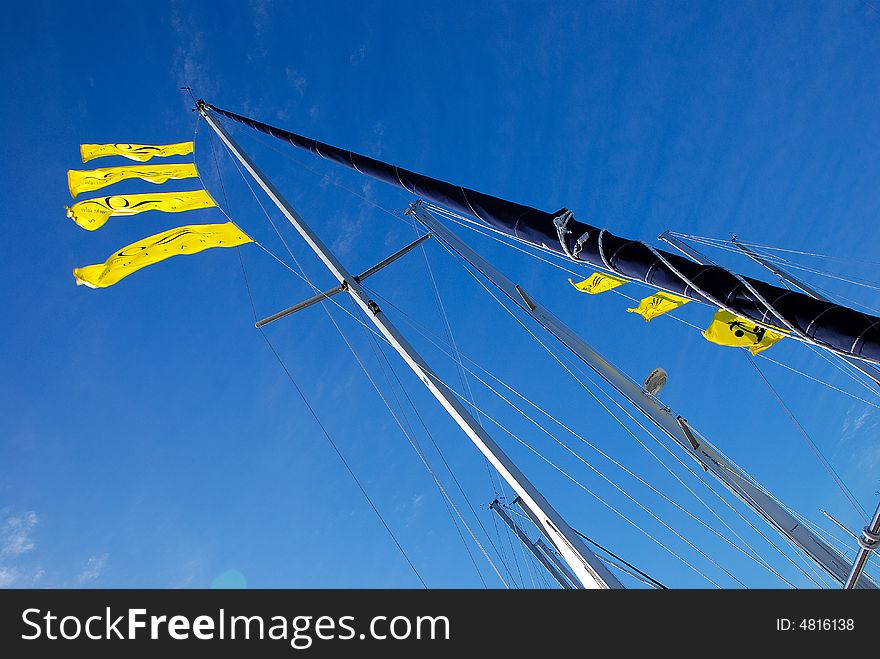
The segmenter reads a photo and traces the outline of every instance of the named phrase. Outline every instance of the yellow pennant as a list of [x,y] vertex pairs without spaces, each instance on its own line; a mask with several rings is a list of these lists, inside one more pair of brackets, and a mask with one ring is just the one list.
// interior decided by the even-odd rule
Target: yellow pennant
[[79,193],[94,191],[123,180],[135,178],[158,184],[164,183],[170,179],[179,179],[196,178],[198,174],[194,164],[190,163],[178,164],[144,165],[102,168],[91,170],[68,170],[68,184],[71,196],[75,198]]
[[654,318],[674,310],[691,301],[687,298],[661,291],[641,300],[637,308],[628,308],[627,311],[641,315],[648,322]]
[[750,351],[754,355],[770,347],[784,337],[784,330],[779,330],[780,333],[765,329],[757,325],[752,321],[736,316],[724,310],[719,310],[715,315],[710,325],[702,334],[708,341],[722,346],[743,347],[748,347]]
[[151,236],[123,248],[114,254],[104,263],[73,269],[77,285],[85,285],[92,288],[103,288],[113,285],[125,277],[142,268],[177,255],[191,255],[215,247],[233,247],[254,241],[231,222],[223,224],[212,224],[183,226]]
[[597,294],[602,293],[617,287],[627,282],[628,280],[611,275],[595,272],[586,279],[577,283],[570,279],[569,282],[578,290],[590,294]]
[[96,158],[108,156],[122,156],[135,161],[144,162],[148,161],[153,157],[164,157],[176,155],[186,155],[194,152],[194,143],[190,141],[175,144],[157,145],[127,144],[123,143],[113,144],[84,144],[80,145],[81,158],[84,163]]
[[101,197],[78,202],[66,208],[68,217],[72,218],[78,225],[88,230],[98,229],[112,216],[123,216],[132,215],[151,210],[166,212],[180,212],[217,206],[206,190],[194,190],[196,191],[121,195]]

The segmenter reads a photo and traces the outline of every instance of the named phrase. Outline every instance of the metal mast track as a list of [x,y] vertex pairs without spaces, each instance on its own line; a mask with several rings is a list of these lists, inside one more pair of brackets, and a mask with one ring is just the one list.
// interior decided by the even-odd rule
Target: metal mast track
[[[841,584],[846,582],[851,571],[849,562],[806,528],[773,497],[752,478],[728,459],[710,443],[694,432],[685,420],[645,391],[598,353],[569,327],[540,305],[518,285],[498,270],[464,242],[444,224],[425,211],[420,202],[413,203],[407,213],[416,218],[438,239],[445,243],[518,306],[532,317],[576,356],[632,403],[639,410],[688,453],[727,488],[759,514],[773,527],[797,546],[809,557]],[[864,574],[857,586],[864,588],[876,588],[875,584]]]
[[586,588],[623,588],[621,582],[589,548],[472,416],[458,399],[433,372],[424,360],[363,289],[358,278],[350,273],[235,141],[212,115],[213,110],[200,100],[196,109],[264,191],[370,320],[521,499],[536,519],[539,527],[559,550],[580,583]]

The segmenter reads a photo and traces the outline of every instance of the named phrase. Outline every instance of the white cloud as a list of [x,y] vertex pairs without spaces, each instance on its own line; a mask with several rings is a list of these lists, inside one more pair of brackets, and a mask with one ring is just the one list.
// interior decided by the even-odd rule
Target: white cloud
[[368,153],[374,157],[378,158],[381,157],[384,147],[384,140],[383,138],[385,130],[384,122],[380,120],[374,124],[372,131],[374,138],[368,146]]
[[880,424],[880,417],[874,413],[874,410],[866,409],[862,405],[854,404],[847,412],[844,418],[841,426],[841,430],[837,444],[838,448],[857,436],[872,430]]
[[305,77],[295,69],[287,67],[285,71],[288,82],[292,85],[296,92],[302,97],[304,93],[307,82]]
[[7,588],[15,584],[18,578],[18,573],[14,568],[0,567],[0,588]]
[[98,556],[91,556],[87,561],[85,567],[76,580],[80,583],[87,583],[96,580],[101,574],[106,564],[110,554],[105,553]]
[[36,546],[31,534],[39,521],[37,514],[31,510],[22,515],[7,517],[0,532],[0,555],[7,557],[15,557],[33,550]]
[[[332,249],[339,254],[343,256],[347,255],[355,245],[360,236],[368,218],[369,208],[367,204],[362,204],[361,209],[355,217],[346,216],[339,221],[337,225],[337,236],[332,245]],[[361,187],[362,197],[369,202],[373,202],[375,198],[374,187],[372,181],[368,181]]]
[[[204,33],[197,28],[197,23],[194,16],[186,12],[184,3],[176,0],[171,5],[170,21],[172,27],[179,39],[178,46],[175,50],[173,58],[173,70],[178,86],[191,86],[195,94],[205,97],[210,97],[215,95],[217,87],[211,75],[207,61]],[[190,103],[189,97],[180,95],[186,104]]]
[[362,63],[365,57],[366,51],[366,45],[362,44],[359,48],[352,53],[350,57],[350,64],[353,66],[357,66]]
[[270,18],[271,0],[251,0],[250,5],[253,17],[253,24],[255,35],[261,39],[270,23]]

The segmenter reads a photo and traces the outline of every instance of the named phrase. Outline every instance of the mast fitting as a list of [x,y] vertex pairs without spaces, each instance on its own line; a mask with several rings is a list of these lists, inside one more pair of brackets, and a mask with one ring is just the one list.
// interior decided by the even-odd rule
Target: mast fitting
[[566,236],[571,234],[571,231],[567,229],[569,221],[573,220],[573,212],[567,208],[563,208],[559,212],[553,219],[553,223],[556,229],[560,244],[564,252],[568,257],[576,260],[575,257],[568,248],[568,243]]
[[870,527],[865,527],[862,532],[862,536],[858,538],[858,542],[861,548],[867,551],[875,551],[880,545],[880,533],[876,533],[871,530]]

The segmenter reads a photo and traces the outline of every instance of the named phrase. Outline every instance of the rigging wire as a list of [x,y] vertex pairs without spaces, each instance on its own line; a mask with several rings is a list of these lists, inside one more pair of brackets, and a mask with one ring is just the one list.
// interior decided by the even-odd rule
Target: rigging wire
[[[434,480],[446,503],[453,508],[495,572],[506,587],[509,587],[492,560],[440,482],[424,455],[407,432],[362,361],[346,335],[327,308],[323,308],[339,333],[357,360],[362,369],[409,441]],[[297,265],[303,278],[313,289],[317,290],[313,283],[306,277],[303,269],[254,190],[233,158],[233,163],[259,205],[270,224],[282,241],[291,257]],[[482,575],[475,564],[480,579],[485,586]],[[261,332],[268,342],[268,338],[260,327]],[[470,556],[470,549],[465,545],[467,551]],[[454,518],[452,518],[454,525],[458,528]],[[260,243],[255,243],[267,251]],[[254,311],[256,321],[256,312]]]
[[[764,244],[745,241],[738,239],[736,241],[745,246],[765,250],[769,250],[808,256],[818,258],[843,262],[860,262],[872,265],[880,266],[880,261],[859,258],[847,257],[840,257],[805,251],[786,248]],[[697,242],[727,244],[732,243],[729,239],[700,236],[674,231],[670,231],[669,234],[678,238],[690,240]]]
[[[608,555],[596,554],[599,559],[606,564],[626,574],[640,582],[653,588],[660,589],[669,589],[659,581],[625,560],[576,529],[572,528],[572,531],[587,542]],[[533,526],[534,522],[514,506],[504,506],[506,510],[514,515],[519,517]],[[551,552],[555,550],[551,546]]]
[[[693,326],[691,327],[696,327],[694,326],[686,321],[685,321],[682,319],[676,318],[676,320],[679,320],[684,323]],[[783,557],[784,555],[790,562],[791,560],[788,556],[783,553]],[[569,269],[565,268],[559,268],[570,272],[571,272]],[[516,248],[514,249],[519,249],[515,247],[517,246],[510,245],[510,246]],[[771,543],[775,548],[776,546],[775,544],[771,542]],[[801,569],[798,565],[798,570],[799,568],[802,572],[803,571],[802,568]],[[632,419],[632,415],[628,413],[628,414]],[[750,524],[750,527],[751,525],[754,529],[754,525]],[[553,265],[555,266],[556,264],[551,263],[551,265]],[[524,251],[525,253],[525,250],[521,250],[519,251]],[[630,296],[625,296],[624,294],[624,297],[628,297]],[[479,232],[477,233],[483,233],[481,232],[477,231]],[[473,227],[469,227],[467,228],[471,228]],[[501,241],[499,242],[503,242],[505,241]],[[713,492],[715,491],[713,490],[712,490]],[[726,500],[725,503],[727,503]],[[730,505],[729,502],[728,505]],[[765,536],[764,536],[765,538],[767,537]],[[446,213],[449,214],[451,213]],[[545,259],[540,259],[543,260]],[[778,551],[778,546],[777,549]],[[465,219],[464,217],[463,219]],[[485,233],[484,235],[486,235]],[[491,235],[490,237],[492,237]],[[507,244],[506,242],[505,244]],[[632,299],[631,297],[630,299]],[[697,329],[699,329],[698,327]],[[640,423],[639,425],[641,425]],[[806,574],[805,576],[807,576]],[[549,264],[549,261],[548,262]],[[619,404],[618,405],[619,407]],[[711,491],[711,488],[710,489]],[[717,496],[717,493],[716,494]]]
[[[803,573],[803,569],[788,556],[779,550],[775,543],[729,502],[702,479],[696,469],[683,461],[675,452],[659,440],[657,436],[624,408],[609,394],[600,388],[601,392],[613,402],[643,430],[650,436],[700,483],[707,487],[709,491],[745,522],[755,533],[759,535],[773,547],[797,569]],[[469,362],[487,376],[566,430],[575,434],[562,422],[481,365],[468,355],[461,353]],[[375,291],[371,291],[372,294],[399,313],[404,320],[448,357],[453,358],[441,345],[442,339],[412,318],[388,299]],[[683,486],[715,516],[758,556],[760,555],[704,501],[682,482]],[[480,376],[475,373],[468,367],[463,367],[480,382],[484,382]],[[648,449],[643,447],[669,471],[668,466]],[[671,472],[675,478],[681,482],[680,478],[673,472]],[[624,426],[631,435],[632,431]],[[805,572],[804,576],[809,577]]]
[[[456,356],[460,354],[442,297],[433,272],[424,242],[420,247],[429,281],[431,285],[435,300],[449,344]],[[484,456],[484,463],[496,496],[503,495],[503,484],[499,476],[493,472],[487,460]],[[470,401],[474,401],[474,395],[466,374],[459,363],[459,374],[465,391],[468,395]],[[415,234],[420,235],[413,217],[411,220],[411,225]],[[477,420],[482,423],[478,412],[474,409]]]
[[[260,328],[260,333],[315,422],[354,482],[378,518],[399,551],[423,587],[427,589],[427,585],[420,573],[375,503],[346,459],[295,378],[266,334]],[[247,293],[255,322],[258,318],[241,250],[237,250],[239,257]],[[222,185],[222,177],[212,141],[211,146],[227,209],[229,208],[228,200],[225,189]],[[220,208],[225,216],[232,221],[227,211]]]
[[797,419],[792,411],[766,377],[750,353],[744,351],[743,353],[760,378],[765,384],[795,427],[834,481],[837,486],[848,500],[853,507],[863,518],[867,519],[868,515],[855,498],[840,476],[813,441],[805,429]]
[[[382,344],[377,342],[374,333],[364,331],[370,341],[378,362],[380,354],[387,367],[387,371],[380,361],[380,366],[388,379],[388,371],[392,375],[428,437],[460,492],[490,544],[497,554],[498,552],[493,543],[479,516],[476,512],[459,481],[429,429],[421,414],[409,395],[387,356],[382,348]],[[450,499],[450,503],[455,509],[473,539],[480,549],[503,583],[508,587],[506,582],[501,576],[488,553],[483,547],[473,530],[469,527],[445,490],[443,489],[444,494]],[[507,572],[509,578],[511,578],[510,569],[502,559],[502,564]],[[369,379],[371,377],[362,364],[360,365]],[[425,466],[431,471],[430,466],[425,459]]]
[[[448,493],[416,440],[410,426],[409,433],[403,423],[393,409],[352,344],[346,340],[347,345],[367,377],[417,454],[423,465],[432,477],[446,504],[452,508],[472,537],[504,585],[508,587],[506,582],[483,547]],[[482,583],[486,588],[486,583],[471,553],[470,549],[462,536],[462,541]],[[377,354],[377,359],[390,385],[390,379]],[[395,390],[392,390],[397,400],[398,407],[402,409],[402,406]],[[461,532],[453,516],[452,521],[461,536]],[[368,334],[369,338],[374,341],[373,334]],[[371,342],[374,347],[375,354],[375,344]]]
[[[721,588],[718,584],[705,574],[651,534],[642,526],[636,523],[557,464],[500,422],[483,410],[484,417],[491,422],[578,486],[638,530],[639,533],[647,537],[716,587]],[[698,553],[724,571],[736,581],[741,582],[705,554],[637,501],[633,499],[635,503]],[[456,395],[460,397],[458,393],[452,390]]]
[[662,589],[668,589],[666,586],[649,575],[614,553],[586,535],[576,529],[572,529],[576,534],[589,543],[612,557],[638,574],[646,579],[657,588]]
[[[459,354],[458,346],[452,328],[424,243],[420,247],[427,276],[433,292],[435,302],[449,343],[455,354]],[[504,496],[504,485],[500,477],[491,467],[487,458],[482,456],[490,484],[493,489],[496,498]],[[473,406],[474,396],[471,386],[466,374],[458,360],[455,360],[458,365],[459,373],[463,388],[467,396],[478,423],[483,424],[480,414]],[[513,541],[511,537],[512,533],[505,527],[505,534],[513,552]],[[410,222],[415,236],[420,235],[414,219]],[[521,575],[518,560],[514,551],[513,557],[517,572]]]
[[[760,253],[760,255],[768,260],[802,271],[826,277],[858,286],[880,291],[880,283],[853,277],[847,277],[801,264],[772,254]],[[732,240],[710,239],[675,232],[669,233],[676,237],[690,240],[697,243],[739,254],[743,253]],[[787,252],[809,256],[844,261],[844,259],[795,250],[789,250],[762,245],[757,245],[737,240],[742,245],[755,248],[755,251],[772,250]],[[870,261],[863,261],[872,265],[880,265],[876,262]],[[860,259],[845,259],[850,262]]]
[[880,390],[877,386],[878,383],[874,382],[869,383],[865,380],[863,375],[843,358],[836,355],[828,356],[818,349],[811,346],[818,356],[828,363],[846,377],[857,383],[876,396],[880,396]]

